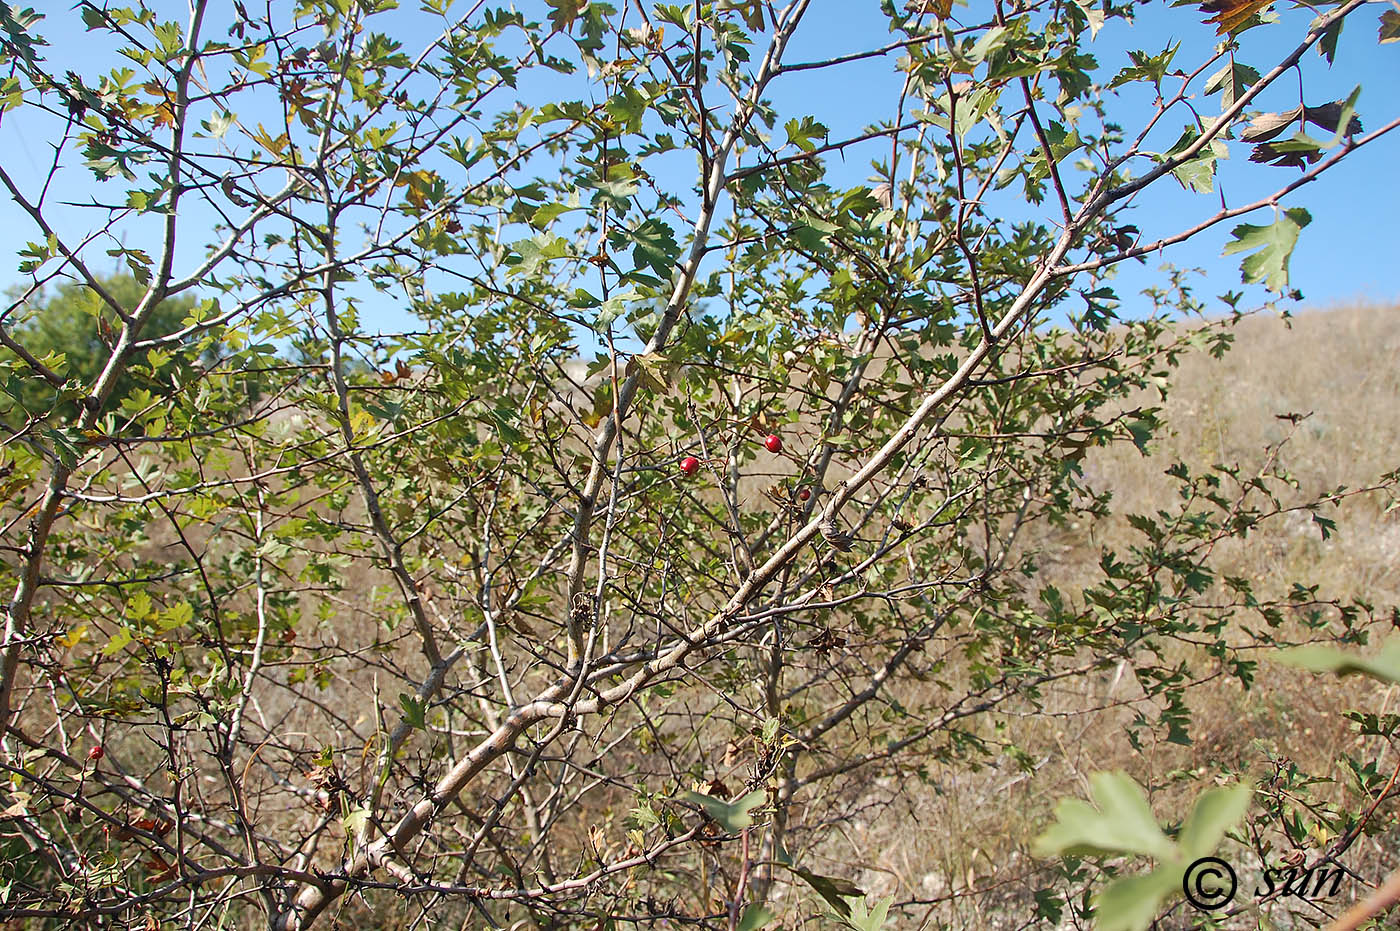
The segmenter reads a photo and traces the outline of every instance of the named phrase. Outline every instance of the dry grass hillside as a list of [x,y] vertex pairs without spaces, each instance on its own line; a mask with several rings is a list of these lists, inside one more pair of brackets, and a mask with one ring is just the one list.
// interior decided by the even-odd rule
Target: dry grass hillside
[[[1154,456],[1146,461],[1127,451],[1095,460],[1089,466],[1116,495],[1120,510],[1142,511],[1163,506],[1172,486],[1160,480],[1160,469],[1176,458],[1196,468],[1219,462],[1250,463],[1260,459],[1264,447],[1290,437],[1280,457],[1305,494],[1322,492],[1338,484],[1359,486],[1400,464],[1400,307],[1348,306],[1300,314],[1291,320],[1256,317],[1239,325],[1235,348],[1220,362],[1198,354],[1184,362],[1166,410],[1173,434],[1160,442]],[[1321,572],[1318,581],[1383,600],[1400,594],[1400,520],[1382,518],[1383,502],[1372,499],[1345,510],[1346,527],[1340,537],[1323,544],[1315,527],[1294,525],[1291,533],[1257,541],[1238,557],[1240,568],[1263,580],[1295,562]],[[1296,429],[1279,414],[1308,414]]]
[[[1087,796],[1087,776],[1096,770],[1125,769],[1149,789],[1159,817],[1172,818],[1219,772],[1246,771],[1267,785],[1278,764],[1296,762],[1299,772],[1348,783],[1345,753],[1375,761],[1385,775],[1397,766],[1397,752],[1375,737],[1362,737],[1341,714],[1348,709],[1395,713],[1400,695],[1366,681],[1333,679],[1261,661],[1255,686],[1247,691],[1223,676],[1190,692],[1190,746],[1147,741],[1135,751],[1126,735],[1138,686],[1124,670],[1052,696],[1052,715],[1005,715],[1003,738],[1030,756],[1030,765],[1007,754],[993,770],[936,772],[932,787],[914,789],[907,805],[893,804],[848,834],[846,850],[829,852],[835,865],[845,855],[865,868],[859,879],[867,890],[926,901],[923,921],[909,925],[907,910],[900,927],[1036,927],[1026,881],[1039,865],[1025,851],[1060,796]],[[1198,473],[1219,462],[1257,468],[1269,446],[1283,442],[1278,459],[1296,480],[1299,499],[1344,485],[1358,487],[1400,464],[1400,307],[1355,306],[1301,313],[1289,321],[1259,317],[1239,323],[1234,349],[1218,361],[1201,352],[1184,360],[1166,411],[1169,428],[1146,458],[1133,449],[1099,450],[1084,463],[1093,485],[1114,491],[1115,517],[1107,523],[1050,531],[1038,539],[1043,577],[1069,590],[1090,580],[1103,549],[1126,547],[1132,534],[1123,515],[1170,507],[1177,484],[1162,472],[1178,459]],[[1383,615],[1400,602],[1400,510],[1386,514],[1387,499],[1360,494],[1330,512],[1339,530],[1327,541],[1307,514],[1288,514],[1215,554],[1217,571],[1250,578],[1261,594],[1282,594],[1295,580],[1321,583],[1322,594],[1372,602]],[[1377,883],[1400,859],[1397,803],[1391,799],[1374,816],[1389,827],[1354,844],[1342,860],[1361,877]],[[1368,889],[1352,881],[1338,899],[1317,906],[1285,901],[1271,906],[1263,926],[1312,927]],[[1321,784],[1309,803],[1284,793],[1286,803],[1357,805],[1340,787]],[[1258,857],[1235,849],[1245,868],[1242,884],[1255,884]],[[1260,915],[1245,912],[1225,927],[1259,927]],[[1167,927],[1193,927],[1183,907],[1169,917]],[[1281,854],[1282,836],[1259,838]],[[1295,424],[1282,414],[1308,414]],[[891,787],[874,786],[872,797]]]

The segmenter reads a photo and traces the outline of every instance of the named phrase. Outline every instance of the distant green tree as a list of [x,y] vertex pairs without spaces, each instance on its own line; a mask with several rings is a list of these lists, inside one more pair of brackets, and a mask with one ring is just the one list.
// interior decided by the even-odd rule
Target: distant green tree
[[[29,301],[18,312],[20,322],[10,330],[16,342],[36,358],[53,362],[50,367],[65,379],[66,385],[90,385],[106,365],[121,321],[95,290],[72,280]],[[0,417],[7,428],[21,430],[27,418],[66,422],[76,415],[78,401],[67,391],[41,378],[17,376],[25,367],[10,348],[0,346],[0,362],[16,363],[0,397]],[[126,367],[117,380],[113,397],[119,401],[136,389],[145,389],[155,397],[168,397],[182,381],[179,375],[197,361],[197,353],[176,347],[160,366]],[[142,332],[142,338],[164,336],[178,331],[199,298],[186,294],[164,300],[156,306]],[[137,306],[147,290],[132,274],[115,274],[98,280],[104,291],[129,312]],[[11,291],[11,302],[19,296]]]

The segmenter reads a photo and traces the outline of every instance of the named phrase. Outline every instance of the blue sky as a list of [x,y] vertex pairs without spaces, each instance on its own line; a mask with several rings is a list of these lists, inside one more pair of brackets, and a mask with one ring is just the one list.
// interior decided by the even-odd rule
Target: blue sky
[[[1400,131],[1352,155],[1338,169],[1290,196],[1282,206],[1306,206],[1314,216],[1293,255],[1293,285],[1301,290],[1309,307],[1358,300],[1391,302],[1400,297],[1400,264],[1394,231],[1400,196],[1395,170],[1400,163]],[[893,56],[779,77],[769,93],[783,117],[812,115],[830,128],[832,140],[854,135],[875,120],[892,116],[888,108],[901,87]],[[1311,51],[1305,95],[1310,105],[1346,97],[1358,83],[1365,87],[1358,107],[1368,129],[1395,116],[1393,97],[1400,74],[1400,43],[1380,46],[1375,33],[1380,4],[1355,13],[1343,33],[1336,65],[1327,70]],[[1190,66],[1201,60],[1218,39],[1194,7],[1145,6],[1136,24],[1109,23],[1089,48],[1109,75],[1126,62],[1127,49],[1155,52],[1179,40],[1178,62]],[[786,56],[787,63],[824,59],[889,42],[890,36],[876,0],[816,0]],[[1220,194],[1195,194],[1166,179],[1136,203],[1133,220],[1149,241],[1189,226],[1220,209]],[[12,110],[0,124],[0,147],[8,170],[30,191],[36,191],[50,152],[49,124]],[[71,7],[48,7],[49,22],[40,29],[54,42],[47,55],[60,69],[71,65],[92,81],[116,62],[92,47]],[[1208,276],[1199,293],[1206,297],[1239,288],[1238,256],[1220,256],[1234,222],[1227,222],[1172,250],[1168,257],[1177,264],[1204,268]],[[1243,146],[1234,145],[1231,160],[1220,163],[1220,186],[1229,205],[1252,201],[1291,180],[1296,170],[1247,165]],[[1280,25],[1246,31],[1239,59],[1262,67],[1297,43],[1313,16],[1310,11],[1280,4]],[[829,156],[832,183],[843,187],[865,182],[870,176],[869,160],[889,152],[883,141]],[[28,241],[40,238],[30,219],[6,196],[0,203],[0,249],[12,256]],[[1129,316],[1144,304],[1131,298],[1138,289],[1162,281],[1157,260],[1125,265],[1118,283]],[[379,299],[366,303],[363,322],[369,330],[398,328],[410,323],[401,309]],[[100,192],[86,170],[76,165],[64,175],[60,195],[78,200]],[[1259,103],[1266,108],[1288,108],[1297,103],[1297,82],[1287,78]],[[1114,102],[1122,123],[1130,128],[1152,102],[1141,93]],[[59,216],[55,225],[71,240],[86,232],[93,212],[79,211]],[[1165,150],[1180,134],[1184,119],[1168,119],[1150,142]],[[672,187],[684,190],[693,185],[693,168],[676,162]],[[180,256],[182,268],[199,260],[201,243],[190,238]],[[0,265],[0,287],[20,281],[13,259]],[[178,4],[155,3],[162,17],[183,18]],[[1203,113],[1216,112],[1219,98],[1197,99]],[[543,18],[542,2],[522,3],[528,15]],[[135,227],[123,233],[128,242],[139,241],[144,231]],[[1244,221],[1270,223],[1269,211],[1260,211]],[[428,36],[405,36],[411,52]],[[578,77],[560,94],[579,94]],[[546,87],[532,78],[523,93]]]
[[[1393,302],[1400,298],[1400,131],[1396,131],[1349,156],[1338,168],[1292,194],[1282,206],[1306,206],[1314,220],[1303,232],[1291,265],[1292,281],[1312,307],[1358,300]],[[1310,105],[1347,97],[1358,83],[1364,87],[1358,106],[1367,130],[1396,116],[1395,97],[1400,87],[1400,42],[1381,46],[1376,39],[1380,5],[1353,13],[1342,33],[1336,62],[1329,70],[1310,50],[1306,98]],[[775,83],[773,95],[782,110],[808,108],[832,129],[833,137],[853,135],[869,120],[868,101],[891,98],[900,88],[889,59],[800,74],[802,85]],[[1193,6],[1146,5],[1132,26],[1116,20],[1105,26],[1088,49],[1104,68],[1120,68],[1129,49],[1154,53],[1180,41],[1177,62],[1189,65],[1203,60],[1219,38]],[[790,61],[820,60],[888,39],[881,17],[873,12],[875,4],[819,2],[786,57]],[[1191,226],[1220,209],[1219,195],[1194,194],[1171,182],[1155,186],[1136,204],[1134,221],[1149,241]],[[1201,293],[1213,295],[1241,287],[1238,257],[1220,255],[1237,222],[1269,223],[1273,217],[1265,210],[1240,220],[1228,221],[1173,249],[1167,257],[1177,265],[1205,268],[1209,278]],[[1297,170],[1249,165],[1245,148],[1236,144],[1229,160],[1220,163],[1220,184],[1230,205],[1252,202],[1293,179]],[[1295,48],[1313,18],[1313,13],[1280,3],[1280,25],[1244,32],[1238,60],[1260,65]],[[1126,264],[1120,268],[1120,297],[1160,281],[1159,260]],[[1296,82],[1287,78],[1264,106],[1296,106]],[[1168,120],[1156,138],[1160,150],[1170,147],[1182,130],[1182,120]],[[1152,102],[1142,93],[1123,99],[1122,114],[1140,113]],[[848,156],[852,184],[868,175],[868,160]],[[1218,96],[1200,104],[1204,112],[1218,112]],[[871,15],[854,15],[851,9],[869,6]]]

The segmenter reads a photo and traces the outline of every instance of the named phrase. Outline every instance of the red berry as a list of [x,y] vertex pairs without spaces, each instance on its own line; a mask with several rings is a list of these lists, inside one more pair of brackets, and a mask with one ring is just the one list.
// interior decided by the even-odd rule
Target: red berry
[[699,471],[700,463],[696,457],[692,456],[686,456],[680,463],[679,467],[681,472],[688,476],[694,475]]
[[89,750],[87,755],[89,760],[95,761],[99,760],[103,757],[105,752],[103,746],[99,744],[94,746]]
[[804,502],[807,501],[811,498],[811,491],[807,488],[802,488],[798,494],[798,499]]
[[781,438],[775,434],[769,434],[764,441],[764,445],[769,452],[776,453],[781,451],[783,444]]

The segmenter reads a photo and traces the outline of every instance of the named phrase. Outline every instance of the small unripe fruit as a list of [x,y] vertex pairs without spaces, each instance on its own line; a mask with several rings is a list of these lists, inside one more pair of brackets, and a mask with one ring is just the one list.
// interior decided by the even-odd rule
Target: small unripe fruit
[[811,498],[811,491],[807,488],[803,488],[799,491],[798,496],[799,500],[805,502]]
[[769,452],[776,453],[780,452],[783,446],[781,438],[775,434],[769,434],[764,441],[764,446]]
[[686,456],[680,463],[680,471],[687,476],[691,476],[697,473],[700,467],[700,462],[695,456]]
[[99,760],[104,756],[105,752],[102,745],[96,745],[89,749],[87,756],[89,760],[95,761]]

